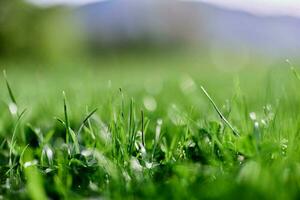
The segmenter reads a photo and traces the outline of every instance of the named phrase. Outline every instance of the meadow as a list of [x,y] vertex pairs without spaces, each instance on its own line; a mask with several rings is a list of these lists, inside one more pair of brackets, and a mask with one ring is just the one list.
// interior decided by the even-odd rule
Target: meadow
[[4,72],[0,79],[0,199],[208,199],[296,199],[300,197],[300,151],[299,147],[300,115],[300,77],[296,69],[284,60],[271,63],[255,60],[241,68],[228,67],[218,68],[201,57],[180,54],[165,56],[153,55],[108,57],[94,62],[82,61],[51,65],[16,62],[1,63],[1,68]]

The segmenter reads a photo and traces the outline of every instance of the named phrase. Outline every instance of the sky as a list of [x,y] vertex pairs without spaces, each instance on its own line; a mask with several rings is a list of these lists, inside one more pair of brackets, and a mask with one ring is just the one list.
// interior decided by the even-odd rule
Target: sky
[[[254,14],[265,15],[287,15],[296,16],[300,17],[300,0],[179,0],[182,1],[196,1],[203,2],[233,9],[241,10],[249,12]],[[43,6],[54,5],[58,4],[75,5],[83,5],[89,3],[103,1],[110,1],[108,0],[27,0],[27,1]],[[141,1],[137,0],[135,1]]]
[[256,14],[267,15],[289,15],[296,16],[300,17],[300,0],[190,0],[193,1],[200,1],[225,7],[235,9],[242,10]]

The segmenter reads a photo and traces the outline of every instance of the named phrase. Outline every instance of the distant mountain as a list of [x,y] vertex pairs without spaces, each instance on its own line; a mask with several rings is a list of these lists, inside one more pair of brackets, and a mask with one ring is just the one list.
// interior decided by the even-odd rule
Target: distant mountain
[[245,46],[266,53],[288,57],[293,55],[297,55],[300,49],[300,19],[292,17],[284,16],[265,17],[253,15],[245,12],[220,8],[203,3],[195,2],[188,2],[153,0],[113,0],[86,5],[78,8],[74,12],[75,16],[81,23],[83,28],[93,42],[116,44],[120,42],[128,42],[140,40],[149,40],[154,42],[166,44],[181,41],[191,45],[211,45],[213,44],[235,46]]

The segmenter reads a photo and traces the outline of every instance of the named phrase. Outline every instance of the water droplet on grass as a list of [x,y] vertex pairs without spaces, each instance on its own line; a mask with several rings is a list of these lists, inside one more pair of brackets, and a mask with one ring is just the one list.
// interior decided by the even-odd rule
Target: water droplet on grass
[[12,115],[16,115],[18,110],[18,108],[16,104],[12,102],[10,103],[9,104],[9,109]]

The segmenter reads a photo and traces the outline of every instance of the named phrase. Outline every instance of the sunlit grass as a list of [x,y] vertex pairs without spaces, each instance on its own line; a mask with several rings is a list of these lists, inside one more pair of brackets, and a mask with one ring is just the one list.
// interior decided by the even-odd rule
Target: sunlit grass
[[129,63],[124,62],[125,69],[115,67],[110,69],[88,67],[69,69],[32,69],[27,71],[9,69],[2,78],[0,112],[0,177],[1,183],[0,192],[1,198],[30,199],[80,199],[84,198],[125,199],[139,198],[156,199],[209,199],[213,198],[226,199],[295,199],[299,197],[300,185],[299,128],[300,94],[298,90],[299,84],[296,68],[291,70],[287,67],[262,69],[248,68],[235,72],[229,72],[193,67],[182,70],[178,66],[166,68],[128,68]]

